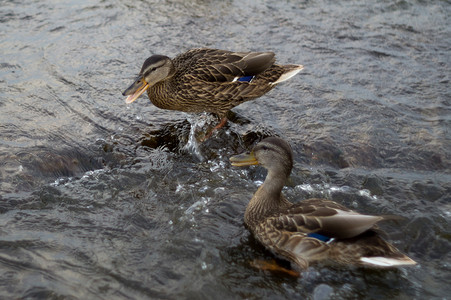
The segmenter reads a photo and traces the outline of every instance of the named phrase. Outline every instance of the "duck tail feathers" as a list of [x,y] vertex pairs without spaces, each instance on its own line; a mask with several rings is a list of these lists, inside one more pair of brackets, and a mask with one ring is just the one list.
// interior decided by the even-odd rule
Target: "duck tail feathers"
[[274,82],[270,83],[273,85],[280,83],[289,79],[294,76],[304,68],[304,66],[302,65],[284,65],[285,72]]
[[393,267],[405,265],[413,265],[417,264],[415,261],[406,256],[395,258],[385,257],[376,256],[372,257],[361,257],[360,259],[365,265],[369,265],[375,267]]

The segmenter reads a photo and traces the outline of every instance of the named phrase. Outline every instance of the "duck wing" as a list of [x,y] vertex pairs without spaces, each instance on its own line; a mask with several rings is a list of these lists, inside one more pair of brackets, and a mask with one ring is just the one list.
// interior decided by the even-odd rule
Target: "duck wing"
[[294,263],[296,267],[302,270],[308,268],[310,262],[327,258],[331,248],[329,244],[323,242],[315,238],[308,237],[305,233],[296,232],[284,230],[280,230],[280,221],[276,218],[269,218],[254,228],[254,235],[265,247],[279,257],[287,259]]
[[359,235],[368,230],[373,228],[379,221],[384,220],[383,216],[362,215],[332,201],[320,199],[309,199],[311,200],[301,202],[294,205],[276,217],[276,223],[279,228],[294,232],[311,233],[317,233],[330,238],[342,239],[351,238]]
[[282,211],[277,215],[267,218],[254,228],[254,234],[261,243],[274,253],[279,256],[287,258],[296,264],[301,269],[307,268],[310,262],[322,260],[330,258],[332,249],[336,244],[331,242],[335,240],[346,239],[358,236],[363,233],[374,227],[376,223],[384,219],[383,217],[359,214],[339,204],[332,201],[321,199],[310,199],[293,205]]
[[193,49],[179,56],[174,59],[174,64],[185,64],[185,68],[179,65],[178,69],[187,70],[183,75],[188,77],[190,81],[199,80],[214,82],[231,82],[244,77],[254,76],[263,72],[272,66],[275,61],[275,54],[272,52],[235,52],[216,49],[200,48],[202,49]]

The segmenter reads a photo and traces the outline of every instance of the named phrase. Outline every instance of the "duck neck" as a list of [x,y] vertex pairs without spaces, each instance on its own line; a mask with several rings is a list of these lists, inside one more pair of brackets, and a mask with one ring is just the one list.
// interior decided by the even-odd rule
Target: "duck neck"
[[[168,96],[171,92],[170,87],[168,80],[163,80],[151,86],[148,90],[147,89],[149,99],[154,105],[160,108],[164,109],[168,109],[173,110],[178,108],[174,107],[174,103],[170,97]],[[169,89],[169,94],[168,92]]]
[[285,208],[291,204],[282,194],[282,190],[288,176],[281,176],[281,174],[276,172],[269,171],[263,184],[258,189],[249,203],[246,209],[245,216],[245,221],[250,227],[261,220],[266,218],[270,215],[276,213],[281,209]]
[[262,185],[259,189],[261,193],[267,194],[268,202],[270,198],[272,202],[277,202],[276,200],[280,199],[281,195],[281,192],[285,184],[286,180],[286,176],[280,176],[280,173],[277,173],[273,171],[268,171],[268,173]]

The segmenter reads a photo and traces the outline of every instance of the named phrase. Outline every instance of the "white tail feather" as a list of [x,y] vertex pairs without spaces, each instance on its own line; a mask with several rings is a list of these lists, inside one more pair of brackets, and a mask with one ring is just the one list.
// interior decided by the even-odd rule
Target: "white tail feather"
[[277,84],[279,83],[287,80],[294,76],[304,68],[302,65],[296,65],[298,66],[294,66],[294,68],[288,71],[280,76],[279,79],[274,82],[271,83],[272,85]]
[[406,265],[414,265],[417,263],[411,259],[407,257],[397,258],[377,257],[363,257],[359,259],[364,263],[369,264],[375,266],[384,267],[388,267]]

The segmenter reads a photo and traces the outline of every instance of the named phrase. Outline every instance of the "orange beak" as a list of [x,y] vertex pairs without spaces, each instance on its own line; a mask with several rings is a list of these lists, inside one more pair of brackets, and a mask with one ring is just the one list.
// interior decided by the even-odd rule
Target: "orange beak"
[[128,104],[133,102],[149,88],[149,84],[141,77],[139,77],[132,85],[123,92],[123,96],[128,96],[125,101]]

